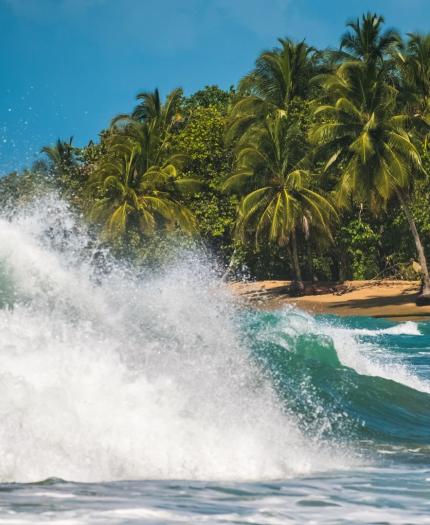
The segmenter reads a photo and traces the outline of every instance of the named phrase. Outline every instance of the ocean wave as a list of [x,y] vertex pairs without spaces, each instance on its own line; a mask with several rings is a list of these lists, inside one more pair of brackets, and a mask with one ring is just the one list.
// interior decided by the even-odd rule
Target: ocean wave
[[363,342],[355,331],[341,326],[341,320],[317,319],[293,307],[288,307],[280,311],[268,313],[250,313],[248,317],[249,338],[253,343],[254,352],[270,371],[280,393],[290,405],[308,421],[306,414],[313,414],[316,428],[327,427],[326,422],[321,423],[314,417],[315,407],[323,407],[324,416],[331,415],[329,431],[335,435],[345,431],[349,422],[351,434],[394,443],[401,442],[426,444],[430,442],[430,393],[429,383],[417,375],[414,370],[402,357],[386,348],[379,346],[377,342]]
[[351,465],[351,452],[307,434],[297,415],[288,410],[242,340],[236,321],[236,307],[224,288],[196,256],[190,256],[161,274],[143,279],[131,269],[111,261],[109,271],[95,273],[90,238],[64,207],[55,200],[48,199],[9,221],[0,219],[0,246],[2,305],[0,320],[2,367],[0,373],[1,396],[0,401],[0,480],[26,482],[54,477],[82,481],[128,479],[274,479]]

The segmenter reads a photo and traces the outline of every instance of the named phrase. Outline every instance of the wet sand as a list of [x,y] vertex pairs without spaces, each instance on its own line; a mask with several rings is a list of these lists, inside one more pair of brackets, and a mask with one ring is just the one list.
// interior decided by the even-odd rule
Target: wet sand
[[419,307],[414,303],[420,286],[418,281],[397,281],[385,280],[381,281],[346,281],[340,285],[335,283],[306,283],[306,295],[299,297],[292,297],[288,294],[290,281],[261,281],[246,283],[231,283],[231,289],[245,301],[262,308],[274,309],[286,304],[293,304],[309,312],[350,316],[364,316],[402,320],[430,320],[430,306]]

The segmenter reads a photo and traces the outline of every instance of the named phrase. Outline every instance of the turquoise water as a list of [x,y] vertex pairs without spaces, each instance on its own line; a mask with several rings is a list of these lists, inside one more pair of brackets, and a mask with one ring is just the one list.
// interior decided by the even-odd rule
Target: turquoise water
[[0,523],[75,523],[336,524],[430,524],[430,324],[357,318],[315,317],[291,307],[268,313],[239,306],[202,258],[188,254],[156,275],[141,275],[102,254],[63,204],[50,200],[35,204],[11,220],[0,219],[0,421]]

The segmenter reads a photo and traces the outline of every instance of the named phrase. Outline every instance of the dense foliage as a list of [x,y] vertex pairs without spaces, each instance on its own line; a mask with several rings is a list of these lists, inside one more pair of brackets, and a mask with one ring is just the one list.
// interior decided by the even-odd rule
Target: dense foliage
[[430,293],[430,282],[425,254],[430,251],[430,154],[428,150],[430,127],[430,35],[410,34],[404,41],[396,30],[384,28],[384,17],[369,13],[349,22],[337,50],[318,50],[303,42],[280,39],[277,46],[258,55],[254,69],[228,91],[210,85],[188,97],[178,88],[162,99],[158,91],[139,93],[137,106],[128,114],[115,117],[109,128],[100,133],[99,141],[82,148],[74,147],[72,139],[43,148],[44,159],[20,173],[12,173],[0,179],[0,200],[4,207],[15,208],[35,196],[54,189],[83,215],[99,237],[119,255],[125,254],[140,264],[159,264],[181,246],[199,245],[217,257],[232,276],[241,272],[256,278],[294,278],[299,284],[304,280],[370,279],[379,276],[411,278],[423,277],[424,291]]

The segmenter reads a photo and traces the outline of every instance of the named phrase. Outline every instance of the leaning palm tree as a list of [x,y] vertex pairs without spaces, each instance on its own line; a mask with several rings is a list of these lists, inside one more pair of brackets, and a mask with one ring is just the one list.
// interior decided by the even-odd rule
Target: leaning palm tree
[[[102,225],[105,237],[112,240],[126,238],[131,229],[141,234],[152,234],[156,228],[170,228],[179,227],[186,232],[192,232],[194,228],[194,216],[180,201],[180,195],[186,191],[195,191],[196,181],[186,178],[180,179],[177,174],[183,157],[173,155],[162,160],[156,156],[157,164],[151,156],[151,146],[120,134],[111,137],[106,157],[102,159],[93,175],[92,184],[99,196],[96,200],[90,212],[93,219]],[[150,141],[150,131],[145,138]],[[144,129],[148,124],[140,124]],[[144,131],[140,131],[144,137]]]
[[239,206],[236,227],[236,236],[243,241],[252,236],[257,246],[273,243],[282,247],[286,245],[291,252],[292,265],[299,290],[303,289],[302,276],[298,257],[297,236],[300,230],[309,228],[321,231],[330,237],[330,221],[336,214],[334,207],[323,195],[314,189],[312,175],[305,167],[302,161],[303,139],[296,126],[279,114],[267,119],[258,126],[253,128],[253,134],[245,141],[241,141],[236,154],[236,171],[225,181],[224,190],[234,191],[243,196]]
[[423,293],[430,296],[430,280],[423,246],[407,202],[408,191],[415,175],[422,173],[422,168],[420,156],[407,130],[408,116],[397,113],[397,99],[398,93],[394,87],[385,83],[377,73],[371,75],[367,66],[361,62],[349,62],[340,66],[334,74],[324,75],[319,80],[328,98],[327,102],[319,105],[315,112],[319,120],[314,126],[310,136],[312,142],[318,146],[317,154],[325,160],[325,171],[334,170],[339,175],[338,194],[340,204],[348,203],[348,197],[354,196],[361,202],[369,202],[374,210],[388,201],[393,195],[397,196],[407,218],[415,243],[424,278],[424,286]]
[[279,39],[280,47],[262,53],[256,61],[254,69],[242,79],[239,85],[239,93],[242,94],[232,109],[228,136],[236,136],[241,135],[255,123],[268,116],[277,113],[285,115],[292,101],[297,98],[302,99],[307,98],[312,88],[310,80],[320,69],[320,54],[312,47],[303,42],[296,43],[289,39]]

